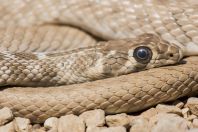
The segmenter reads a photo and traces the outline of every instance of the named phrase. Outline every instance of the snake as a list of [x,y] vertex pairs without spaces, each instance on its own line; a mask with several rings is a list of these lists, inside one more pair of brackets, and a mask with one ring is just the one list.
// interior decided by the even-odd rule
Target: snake
[[74,114],[78,115],[86,111],[96,109],[103,109],[106,114],[127,113],[140,111],[160,103],[175,100],[184,96],[189,96],[197,92],[198,86],[198,70],[197,66],[198,44],[198,7],[198,2],[191,0],[170,0],[166,1],[150,0],[75,0],[71,1],[67,0],[36,0],[32,1],[20,0],[15,0],[12,4],[10,1],[2,0],[0,4],[0,77],[0,107],[9,107],[13,112],[15,116],[29,118],[32,122],[41,123],[50,117],[59,117],[66,114]]

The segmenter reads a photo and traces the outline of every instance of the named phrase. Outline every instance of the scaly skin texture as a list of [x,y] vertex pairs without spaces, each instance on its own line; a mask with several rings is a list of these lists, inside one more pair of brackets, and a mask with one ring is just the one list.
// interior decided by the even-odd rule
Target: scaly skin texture
[[112,114],[124,112],[133,112],[144,109],[150,106],[152,106],[158,103],[165,102],[184,96],[194,93],[198,90],[198,69],[197,67],[198,63],[197,61],[198,57],[191,57],[186,59],[187,64],[157,68],[151,69],[149,70],[113,78],[91,82],[58,87],[50,87],[46,88],[38,87],[33,88],[31,87],[9,88],[3,89],[0,93],[0,105],[9,107],[13,110],[15,116],[25,117],[29,118],[33,122],[42,122],[50,117],[59,117],[66,114],[71,114],[71,113],[79,115],[81,113],[85,111],[98,108],[105,110],[106,114]]
[[81,47],[93,46],[96,44],[97,40],[93,37],[82,31],[78,29],[66,26],[48,25],[44,25],[42,26],[35,26],[27,28],[22,27],[18,26],[11,26],[5,27],[0,29],[0,51],[6,51],[8,50],[12,52],[43,52],[47,51],[48,52],[52,51],[69,50],[75,49],[76,47],[80,48]]
[[[177,0],[169,0],[165,1],[153,0],[100,0],[42,0],[36,0],[30,1],[20,0],[16,0],[12,3],[6,0],[1,0],[0,7],[0,25],[1,29],[0,40],[4,40],[3,50],[11,50],[16,51],[20,48],[20,43],[23,37],[18,41],[13,41],[19,39],[13,33],[26,35],[28,33],[20,31],[30,31],[31,28],[40,28],[47,23],[54,24],[58,26],[72,25],[85,30],[90,33],[104,40],[133,37],[135,37],[143,33],[153,33],[157,34],[170,43],[174,43],[181,47],[185,56],[194,55],[198,55],[198,20],[197,22],[198,14],[197,1]],[[197,57],[186,58],[187,64],[153,69],[119,77],[81,84],[77,84],[68,86],[43,88],[42,87],[34,88],[29,87],[21,88],[12,88],[2,89],[0,93],[0,107],[7,106],[11,108],[16,116],[28,117],[34,122],[42,122],[47,118],[53,116],[59,116],[72,113],[79,114],[87,110],[98,108],[104,109],[107,114],[138,111],[161,102],[165,102],[170,100],[174,100],[182,96],[188,95],[197,91],[198,87],[197,78],[197,64],[198,66]],[[54,42],[56,35],[52,35],[48,41],[45,40],[35,43],[44,47],[50,42]],[[27,47],[32,44],[36,44],[29,40]],[[73,38],[78,40],[81,35]],[[52,46],[47,46],[44,51],[48,51],[46,50]],[[61,49],[61,46],[57,46],[56,50]],[[54,27],[51,33],[57,29]],[[16,32],[15,27],[19,30]],[[14,30],[6,30],[10,28]],[[63,46],[68,47],[67,44]],[[39,31],[37,35],[39,36]]]
[[[100,43],[95,46],[64,52],[46,53],[41,52],[39,53],[30,53],[18,52],[14,53],[10,52],[0,52],[0,85],[3,86],[9,85],[10,86],[52,86],[65,85],[85,82],[97,80],[120,75],[127,74],[147,69],[178,63],[183,56],[182,51],[177,45],[174,45],[162,40],[158,37],[154,35],[150,34],[141,35],[135,39],[126,39],[103,42]],[[152,51],[147,55],[151,57],[148,62],[144,63],[143,64],[143,60],[138,61],[134,55],[135,49],[142,46],[147,47]]]
[[164,39],[171,43],[175,43],[184,48],[187,55],[197,55],[198,47],[198,30],[197,32],[198,24],[198,7],[197,9],[198,3],[196,0],[159,0],[125,0],[124,2],[119,0],[71,0],[73,1],[65,0],[38,0],[30,1],[20,0],[16,0],[11,4],[6,0],[1,0],[0,9],[0,27],[17,26],[28,27],[36,25],[43,25],[47,23],[59,24],[76,26],[81,28],[99,37],[107,40],[110,39],[117,39],[122,38],[135,37],[143,33],[155,33],[159,35]]

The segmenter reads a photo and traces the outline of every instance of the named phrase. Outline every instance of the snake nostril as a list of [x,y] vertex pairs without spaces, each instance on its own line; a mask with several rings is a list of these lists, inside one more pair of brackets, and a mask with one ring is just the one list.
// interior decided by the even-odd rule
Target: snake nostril
[[172,57],[174,56],[173,53],[170,53],[169,56]]

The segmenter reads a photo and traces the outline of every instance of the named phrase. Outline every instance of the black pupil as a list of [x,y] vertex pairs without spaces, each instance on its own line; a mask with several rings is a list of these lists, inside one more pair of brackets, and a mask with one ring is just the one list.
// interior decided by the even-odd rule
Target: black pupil
[[137,53],[137,57],[140,59],[147,59],[148,55],[148,51],[145,49],[142,48],[138,50]]

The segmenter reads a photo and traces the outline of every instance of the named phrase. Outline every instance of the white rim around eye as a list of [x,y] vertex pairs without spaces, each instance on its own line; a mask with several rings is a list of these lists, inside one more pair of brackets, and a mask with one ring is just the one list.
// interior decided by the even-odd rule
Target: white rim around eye
[[133,53],[133,56],[137,62],[144,64],[149,63],[152,57],[152,52],[150,48],[145,46],[140,46],[136,48],[135,49]]

